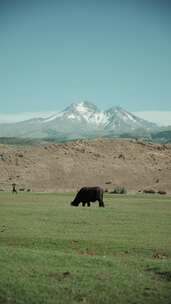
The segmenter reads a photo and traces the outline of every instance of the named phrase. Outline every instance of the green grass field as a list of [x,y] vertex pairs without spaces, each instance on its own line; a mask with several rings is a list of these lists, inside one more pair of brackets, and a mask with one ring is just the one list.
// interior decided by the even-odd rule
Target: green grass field
[[74,194],[51,194],[21,193],[17,195],[10,193],[0,193],[0,303],[5,304],[21,303],[25,304],[62,303],[98,303],[111,304],[129,303],[134,304],[143,303],[152,304],[156,303],[163,304],[171,303],[171,198],[153,195],[141,196],[121,196],[106,194],[105,198],[106,208],[99,208],[97,203],[89,207],[80,207],[76,208],[69,206]]

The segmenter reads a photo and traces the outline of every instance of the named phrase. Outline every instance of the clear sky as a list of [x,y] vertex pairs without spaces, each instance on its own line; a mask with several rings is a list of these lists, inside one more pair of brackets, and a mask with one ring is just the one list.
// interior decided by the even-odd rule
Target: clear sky
[[100,109],[105,109],[118,104],[130,111],[171,110],[171,1],[159,0],[125,0],[120,1],[110,0],[45,0],[0,0],[0,113],[12,113],[61,110],[71,103],[84,100],[93,101]]

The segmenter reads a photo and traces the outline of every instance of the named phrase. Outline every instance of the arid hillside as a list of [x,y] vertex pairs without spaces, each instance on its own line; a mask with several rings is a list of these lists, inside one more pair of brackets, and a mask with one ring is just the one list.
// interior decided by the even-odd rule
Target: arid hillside
[[63,144],[50,144],[45,146],[19,147],[0,145],[0,190],[11,191],[11,183],[17,183],[17,189],[26,191],[29,189],[32,191],[66,191],[77,190],[82,186],[99,185],[111,192],[115,186],[124,186],[130,191],[137,191],[147,189],[161,190],[171,194],[171,145],[166,145],[154,144],[131,140],[110,140],[99,139],[95,140],[80,140]]

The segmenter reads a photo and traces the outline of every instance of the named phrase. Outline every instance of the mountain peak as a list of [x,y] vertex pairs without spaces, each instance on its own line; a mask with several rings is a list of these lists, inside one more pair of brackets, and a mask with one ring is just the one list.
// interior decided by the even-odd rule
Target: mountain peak
[[82,102],[74,103],[73,103],[64,110],[64,112],[68,112],[73,111],[73,110],[78,112],[82,112],[82,113],[87,111],[91,111],[93,112],[98,111],[98,110],[97,106],[92,103],[88,101],[80,101]]
[[82,102],[74,103],[73,103],[62,112],[63,113],[63,117],[72,121],[80,121],[84,122],[98,126],[104,121],[104,113],[98,109],[96,105],[88,101],[80,101]]
[[108,112],[113,113],[122,112],[126,112],[126,110],[125,110],[120,106],[116,105],[118,106],[114,106],[110,108],[106,111],[106,112],[110,113]]

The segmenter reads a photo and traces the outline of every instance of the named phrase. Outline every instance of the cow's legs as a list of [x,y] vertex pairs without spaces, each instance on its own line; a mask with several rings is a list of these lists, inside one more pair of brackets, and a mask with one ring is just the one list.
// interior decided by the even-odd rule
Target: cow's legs
[[99,207],[105,207],[104,204],[103,200],[99,200]]
[[102,207],[105,207],[103,200],[102,202]]
[[86,203],[89,208],[91,204],[90,203],[90,202],[82,202],[82,206],[85,207]]

